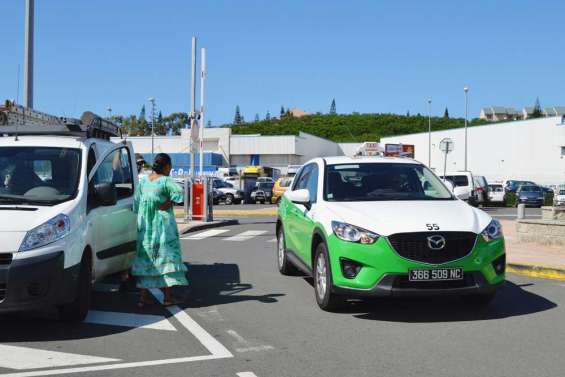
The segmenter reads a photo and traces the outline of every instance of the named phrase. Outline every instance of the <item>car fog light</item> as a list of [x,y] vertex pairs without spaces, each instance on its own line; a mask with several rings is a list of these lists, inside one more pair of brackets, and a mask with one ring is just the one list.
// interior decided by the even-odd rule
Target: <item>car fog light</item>
[[360,271],[362,267],[359,263],[347,259],[341,258],[340,259],[341,268],[342,272],[343,276],[344,276],[349,279],[352,279],[356,277]]
[[505,255],[503,255],[501,256],[492,262],[492,265],[494,269],[497,274],[501,274],[505,272],[506,262],[506,260]]

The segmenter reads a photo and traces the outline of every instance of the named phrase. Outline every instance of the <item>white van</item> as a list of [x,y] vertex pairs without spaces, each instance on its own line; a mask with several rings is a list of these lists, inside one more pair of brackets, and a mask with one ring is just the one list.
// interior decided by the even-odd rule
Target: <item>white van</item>
[[[107,130],[111,124],[90,113],[77,123],[57,122],[57,118],[47,118],[44,125],[20,125],[16,127],[7,122],[0,122],[0,313],[33,310],[51,306],[58,307],[61,318],[67,320],[83,320],[88,313],[92,283],[108,275],[129,269],[136,251],[136,216],[133,208],[137,174],[133,150],[130,143],[113,143],[108,140]],[[0,107],[0,113],[4,112],[4,120],[9,120],[5,113],[13,110]]]

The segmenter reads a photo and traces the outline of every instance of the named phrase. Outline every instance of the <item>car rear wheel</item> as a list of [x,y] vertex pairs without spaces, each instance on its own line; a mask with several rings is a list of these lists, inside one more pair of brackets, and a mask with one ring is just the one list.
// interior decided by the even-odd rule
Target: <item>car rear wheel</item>
[[293,264],[287,259],[286,243],[283,226],[281,225],[279,228],[277,235],[277,262],[278,268],[280,273],[284,275],[294,275],[297,271]]
[[317,244],[313,271],[315,295],[318,304],[321,309],[327,311],[333,310],[339,307],[343,302],[342,298],[332,292],[332,287],[331,268],[327,248],[324,243]]
[[76,295],[73,301],[67,304],[65,304],[59,307],[59,318],[62,320],[72,322],[79,322],[85,319],[89,310],[91,297],[92,275],[92,263],[90,258],[85,254],[82,259],[80,265],[80,270],[77,285]]
[[234,196],[231,194],[226,194],[225,204],[228,205],[232,205],[234,202]]

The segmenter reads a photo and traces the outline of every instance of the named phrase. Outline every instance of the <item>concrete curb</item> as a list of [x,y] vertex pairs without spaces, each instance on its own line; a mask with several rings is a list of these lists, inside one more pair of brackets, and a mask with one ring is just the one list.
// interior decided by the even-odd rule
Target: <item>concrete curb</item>
[[228,219],[226,220],[214,221],[214,222],[195,225],[194,226],[186,225],[188,226],[179,233],[181,234],[187,234],[208,229],[226,226],[239,225],[239,220],[235,219]]
[[506,267],[506,271],[509,272],[532,277],[548,279],[556,280],[565,281],[565,269],[552,268],[532,265],[523,264],[509,263]]

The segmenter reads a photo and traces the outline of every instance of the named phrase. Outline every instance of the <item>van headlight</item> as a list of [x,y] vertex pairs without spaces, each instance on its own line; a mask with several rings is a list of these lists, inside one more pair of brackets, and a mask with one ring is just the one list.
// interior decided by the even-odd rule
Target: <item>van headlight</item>
[[335,235],[340,239],[346,241],[364,244],[371,244],[375,243],[379,239],[379,235],[361,228],[345,223],[336,221],[332,221],[332,228]]
[[27,233],[20,247],[19,251],[27,251],[47,245],[56,241],[68,235],[70,228],[70,218],[66,215],[60,214],[31,230]]
[[489,224],[481,233],[482,236],[484,240],[488,242],[502,238],[503,234],[502,231],[502,227],[501,223],[497,220],[493,219]]

